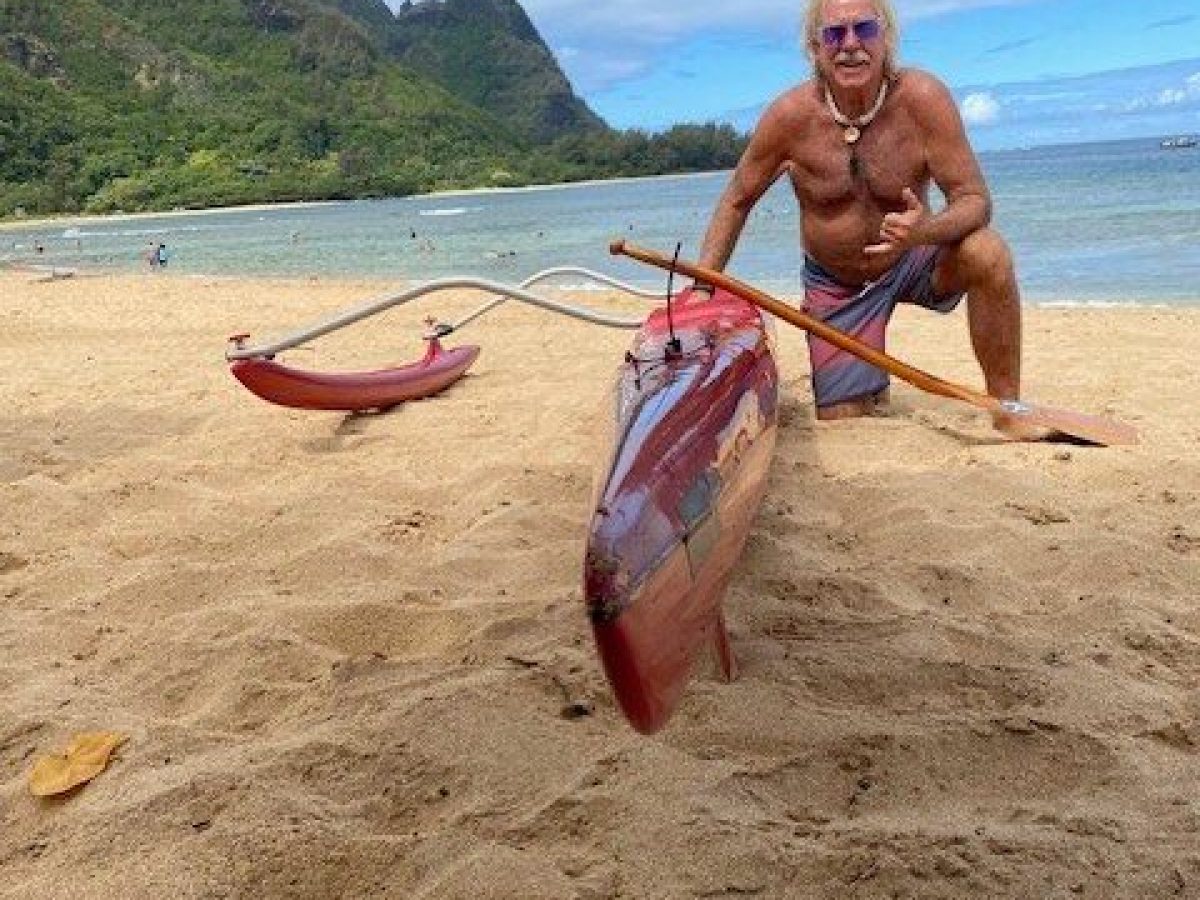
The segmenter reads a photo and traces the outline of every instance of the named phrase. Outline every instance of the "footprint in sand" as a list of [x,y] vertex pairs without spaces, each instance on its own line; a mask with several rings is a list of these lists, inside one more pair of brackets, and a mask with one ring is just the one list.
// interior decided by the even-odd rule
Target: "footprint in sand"
[[1172,551],[1182,554],[1187,554],[1200,549],[1200,536],[1190,533],[1184,526],[1180,525],[1173,528],[1168,539],[1168,545]]
[[29,561],[19,555],[4,551],[0,551],[0,575],[19,570],[26,567]]
[[382,530],[383,536],[390,540],[400,540],[413,537],[418,537],[424,532],[429,532],[432,526],[436,524],[438,520],[436,516],[421,509],[416,509],[409,513],[390,517]]
[[1070,516],[1053,508],[1009,502],[1005,504],[1006,508],[1015,511],[1028,521],[1036,525],[1062,524],[1071,522]]

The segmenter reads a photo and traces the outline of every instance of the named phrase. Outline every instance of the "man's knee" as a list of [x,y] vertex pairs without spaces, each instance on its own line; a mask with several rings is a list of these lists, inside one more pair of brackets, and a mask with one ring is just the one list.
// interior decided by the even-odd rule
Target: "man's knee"
[[984,228],[965,237],[954,250],[955,264],[963,281],[969,286],[1002,284],[1014,278],[1013,258],[1007,243],[999,233],[990,228]]

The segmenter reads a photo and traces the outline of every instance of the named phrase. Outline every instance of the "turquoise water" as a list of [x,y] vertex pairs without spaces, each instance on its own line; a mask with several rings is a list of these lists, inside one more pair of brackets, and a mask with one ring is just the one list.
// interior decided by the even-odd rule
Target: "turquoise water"
[[[139,269],[148,242],[166,242],[172,271],[209,276],[349,276],[415,281],[455,274],[518,280],[540,269],[567,264],[584,265],[645,286],[661,286],[662,276],[635,263],[609,257],[606,245],[618,235],[668,252],[682,240],[685,256],[694,256],[711,210],[728,174],[714,174],[484,193],[447,194],[384,200],[101,219],[56,220],[0,231],[0,263],[39,263],[82,268]],[[981,157],[995,199],[995,222],[1015,249],[1024,297],[1032,302],[1131,303],[1194,303],[1200,300],[1200,149],[1162,149],[1155,139],[989,153]],[[789,189],[781,182],[759,202],[729,269],[740,276],[779,293],[795,295],[801,266],[796,208]]]

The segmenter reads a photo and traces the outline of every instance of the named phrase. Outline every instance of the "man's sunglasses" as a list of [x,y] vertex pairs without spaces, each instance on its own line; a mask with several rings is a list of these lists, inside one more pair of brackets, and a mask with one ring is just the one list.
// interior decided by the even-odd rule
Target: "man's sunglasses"
[[821,39],[826,46],[832,48],[837,48],[841,46],[852,28],[857,39],[861,42],[865,42],[878,38],[882,29],[879,19],[873,18],[856,21],[850,25],[842,24],[823,26],[820,30]]

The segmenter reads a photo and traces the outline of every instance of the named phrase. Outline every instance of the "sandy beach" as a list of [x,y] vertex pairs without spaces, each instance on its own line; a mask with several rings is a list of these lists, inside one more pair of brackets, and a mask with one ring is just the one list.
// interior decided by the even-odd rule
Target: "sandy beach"
[[[0,898],[473,898],[1152,898],[1200,897],[1200,424],[1200,308],[1031,309],[1026,316],[1026,396],[1043,403],[1116,416],[1141,428],[1143,443],[1126,449],[1004,443],[974,410],[897,383],[890,416],[836,423],[814,422],[802,336],[780,325],[783,418],[767,496],[725,604],[743,676],[726,686],[703,668],[669,727],[651,739],[634,734],[614,707],[595,656],[580,597],[580,551],[608,385],[630,337],[508,305],[461,334],[484,349],[471,374],[440,397],[377,416],[308,413],[267,406],[232,380],[222,358],[228,334],[271,338],[397,286],[363,282],[241,281],[144,274],[38,281],[5,272],[0,288]],[[424,316],[461,316],[481,299],[465,294],[402,309],[284,356],[305,368],[361,368],[416,359]],[[946,378],[978,385],[963,318],[903,310],[892,328],[891,353]],[[50,802],[30,796],[26,779],[35,759],[96,728],[129,735],[106,771],[74,794]],[[611,297],[605,306],[630,314],[640,303]]]

